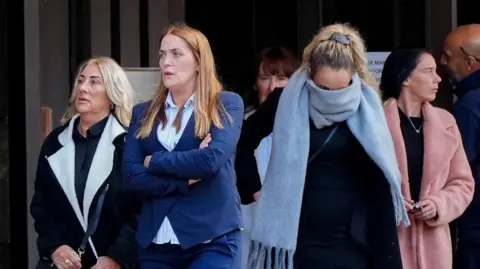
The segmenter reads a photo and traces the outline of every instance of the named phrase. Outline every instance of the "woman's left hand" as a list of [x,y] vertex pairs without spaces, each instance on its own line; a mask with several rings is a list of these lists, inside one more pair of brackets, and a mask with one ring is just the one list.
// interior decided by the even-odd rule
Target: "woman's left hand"
[[415,219],[420,220],[428,220],[433,219],[437,217],[437,212],[435,204],[430,200],[424,200],[419,202],[420,207],[420,211],[419,211],[414,214],[413,215]]
[[92,269],[121,269],[121,266],[112,259],[106,256],[103,256],[98,258],[96,265],[91,268]]

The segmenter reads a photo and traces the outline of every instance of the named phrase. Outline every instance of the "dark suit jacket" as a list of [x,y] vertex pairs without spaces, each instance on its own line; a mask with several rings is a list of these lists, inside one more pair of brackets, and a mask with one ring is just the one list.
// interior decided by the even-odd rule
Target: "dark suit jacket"
[[[244,105],[240,96],[232,92],[221,92],[218,97],[233,121],[232,123],[226,115],[221,115],[222,129],[212,126],[211,131],[212,140],[208,147],[199,150],[201,139],[195,137],[195,118],[193,113],[186,126],[180,140],[172,152],[167,151],[158,140],[157,133],[158,123],[154,125],[153,131],[147,139],[137,139],[135,135],[150,103],[143,103],[136,106],[133,111],[133,117],[129,129],[125,151],[124,161],[125,183],[128,189],[135,191],[143,195],[143,205],[139,219],[137,239],[142,247],[146,247],[151,243],[164,220],[167,216],[182,247],[186,249],[239,228],[241,223],[240,201],[235,182],[234,160],[237,142],[240,135],[243,117]],[[145,168],[143,162],[146,155],[152,155],[149,168]],[[188,179],[202,179],[189,187]]]
[[480,216],[478,213],[480,209],[480,123],[480,70],[477,70],[465,78],[456,86],[455,93],[458,97],[458,101],[454,104],[452,112],[455,118],[460,131],[462,135],[463,145],[466,153],[476,182],[474,196],[472,201],[463,215],[459,217],[457,221],[458,225],[458,234],[460,241],[464,241],[480,243]]
[[136,222],[137,200],[125,191],[122,180],[122,164],[124,141],[126,133],[124,128],[114,116],[110,116],[97,147],[85,188],[83,212],[81,211],[75,191],[74,171],[75,157],[75,147],[72,137],[73,119],[68,123],[52,131],[43,143],[38,161],[37,173],[35,183],[35,191],[30,208],[38,236],[37,243],[40,259],[46,262],[51,262],[51,255],[60,245],[69,245],[75,252],[80,245],[87,226],[95,210],[99,195],[108,184],[107,190],[99,221],[96,231],[91,238],[91,242],[87,246],[86,252],[82,257],[83,268],[89,268],[96,264],[96,259],[92,246],[92,242],[97,256],[108,256],[116,261],[124,268],[133,268],[137,261],[135,234]]
[[[355,210],[351,225],[351,235],[353,240],[373,254],[375,269],[401,269],[402,267],[396,224],[394,214],[394,208],[390,191],[390,186],[379,168],[375,166],[376,169],[374,173],[379,175],[368,181],[368,200],[366,206],[360,205]],[[254,202],[253,194],[261,189],[261,183],[255,159],[254,152],[263,138],[267,136],[272,132],[277,108],[278,104],[283,88],[278,88],[273,91],[262,105],[260,105],[254,114],[244,121],[242,132],[237,148],[237,153],[235,166],[237,175],[237,185],[242,199],[242,203],[247,204]]]

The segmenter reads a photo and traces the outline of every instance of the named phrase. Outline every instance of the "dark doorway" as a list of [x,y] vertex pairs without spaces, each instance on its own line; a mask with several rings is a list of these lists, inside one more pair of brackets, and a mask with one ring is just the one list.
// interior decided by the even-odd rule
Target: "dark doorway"
[[[3,22],[0,33],[3,46],[0,46],[1,61],[0,61],[2,77],[0,81],[2,85],[0,92],[0,183],[1,195],[7,195],[8,199],[1,199],[0,206],[0,234],[0,268],[28,268],[27,214],[26,157],[25,89],[24,12],[24,1],[9,0],[0,2],[0,18]],[[10,263],[14,260],[15,264]]]
[[7,72],[8,68],[7,61],[7,35],[7,13],[8,13],[6,1],[0,1],[0,40],[3,40],[0,43],[0,268],[10,269],[9,259],[10,261],[10,222],[9,193],[8,160],[8,127],[7,123],[8,109],[8,92],[7,88],[8,84],[8,76]]
[[276,45],[283,45],[295,52],[297,48],[296,11],[296,1],[283,0],[241,1],[205,0],[186,0],[186,21],[189,25],[198,29],[206,35],[210,42],[216,61],[218,70],[223,82],[227,88],[241,94],[250,89],[252,82],[251,74],[254,63],[255,55],[263,48]]
[[242,79],[243,74],[249,69],[254,55],[253,28],[253,1],[194,0],[187,0],[185,3],[186,10],[185,11],[186,22],[191,26],[201,31],[208,38],[213,51],[220,77],[227,88],[237,92],[241,92],[244,86]]
[[[297,57],[301,57],[303,48],[318,30],[321,26],[339,22],[349,23],[358,29],[366,41],[368,51],[390,51],[396,48],[425,48],[425,0],[375,0],[353,1],[317,0],[259,0],[237,1],[205,0],[186,0],[186,20],[188,24],[200,30],[206,35],[210,42],[215,56],[218,69],[223,81],[229,89],[243,93],[251,87],[252,80],[251,75],[256,53],[267,46],[282,45],[297,53]],[[383,12],[372,12],[374,7]]]
[[457,17],[458,23],[457,23],[459,26],[473,23],[480,24],[480,18],[478,14],[478,12],[480,9],[480,1],[479,1],[458,0],[460,1],[457,1]]
[[71,91],[77,71],[79,65],[91,56],[91,42],[90,35],[91,37],[90,22],[90,0],[69,0],[69,41],[70,63],[70,73],[69,71],[70,79],[70,91]]

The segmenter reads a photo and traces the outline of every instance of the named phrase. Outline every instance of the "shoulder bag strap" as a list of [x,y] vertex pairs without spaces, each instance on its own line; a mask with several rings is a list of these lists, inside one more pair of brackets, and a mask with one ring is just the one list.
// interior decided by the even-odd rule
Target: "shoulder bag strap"
[[89,240],[90,236],[94,234],[96,229],[98,225],[99,220],[106,193],[109,187],[109,184],[107,184],[101,193],[97,202],[95,211],[88,225],[87,229],[83,238],[80,246],[78,249],[78,253],[80,257],[85,253],[85,250]]
[[325,140],[320,148],[313,154],[311,156],[308,160],[307,165],[311,163],[323,150],[324,148],[330,141],[336,132],[338,128],[339,124],[336,124],[330,132],[329,134]]

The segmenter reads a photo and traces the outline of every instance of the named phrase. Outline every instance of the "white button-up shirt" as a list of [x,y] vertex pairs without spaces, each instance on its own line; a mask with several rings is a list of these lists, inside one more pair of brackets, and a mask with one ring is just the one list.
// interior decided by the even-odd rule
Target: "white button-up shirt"
[[[167,123],[164,129],[162,124],[159,124],[157,131],[157,138],[162,145],[169,151],[173,150],[179,141],[190,118],[194,111],[194,94],[189,98],[185,104],[181,120],[181,128],[178,133],[173,123],[179,111],[179,109],[174,103],[170,92],[169,91],[166,101],[166,107],[165,105],[167,122]],[[158,244],[163,244],[167,243],[174,244],[180,244],[178,239],[174,232],[170,222],[166,216],[157,234],[153,240],[153,243]]]

